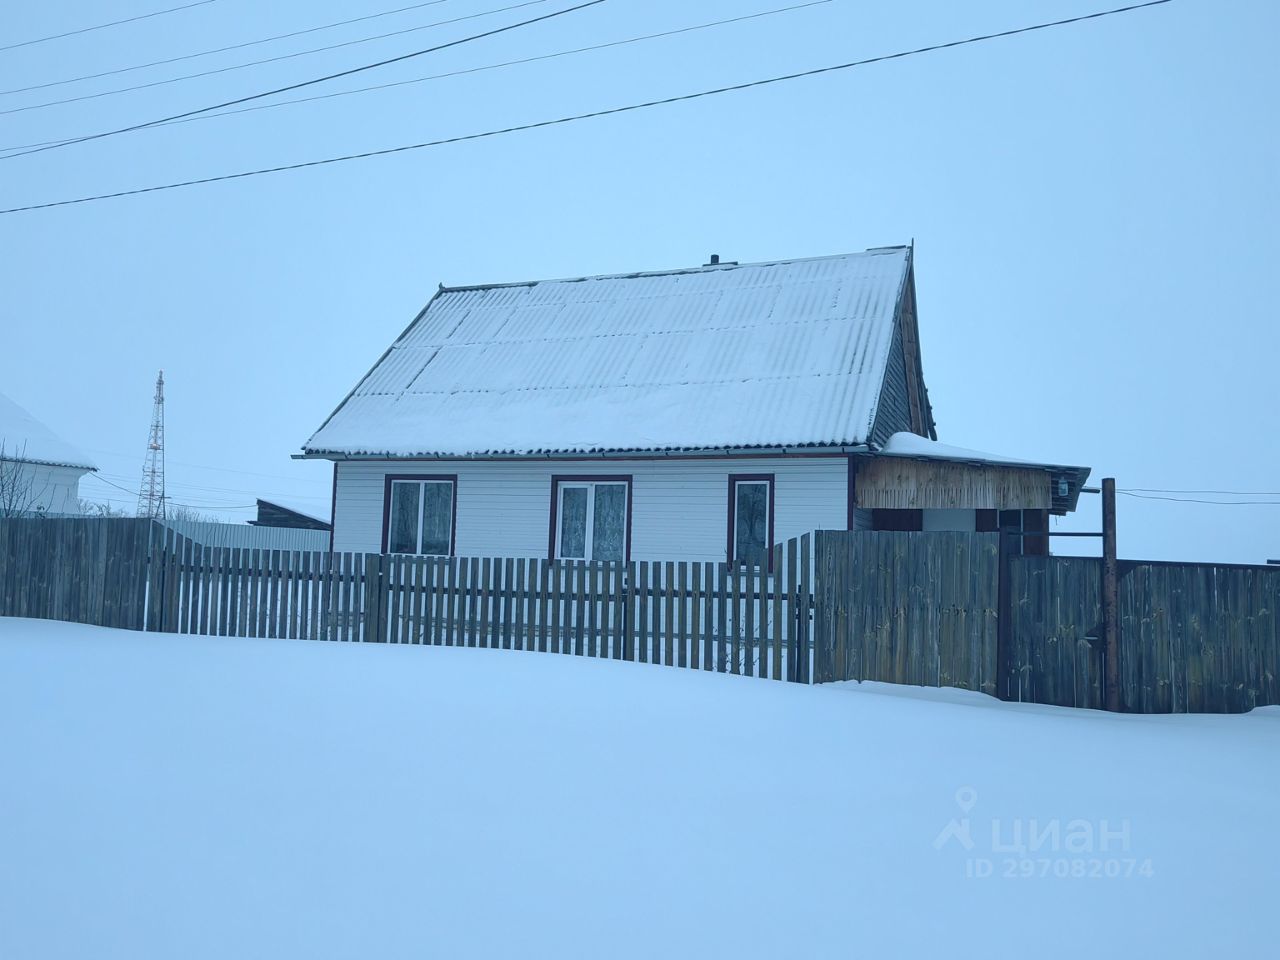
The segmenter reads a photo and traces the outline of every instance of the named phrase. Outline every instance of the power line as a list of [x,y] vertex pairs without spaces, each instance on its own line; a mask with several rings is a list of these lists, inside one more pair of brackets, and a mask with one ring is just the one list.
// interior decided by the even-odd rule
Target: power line
[[[191,507],[193,509],[248,509],[255,508],[257,504],[238,505],[225,504],[213,501],[193,502],[181,502],[166,498],[166,502],[174,505]],[[90,472],[89,475],[114,488],[131,494],[127,489],[103,477],[96,472]]]
[[130,491],[124,487],[105,478],[96,471],[90,471],[88,475],[97,479],[117,489],[128,493],[136,498],[132,491]]
[[1245,491],[1223,490],[1187,489],[1159,488],[1123,488],[1117,492],[1155,493],[1170,494],[1174,493],[1183,494],[1201,494],[1239,496],[1271,496],[1280,497],[1280,491]]
[[[244,494],[248,493],[281,496],[298,496],[310,499],[329,499],[329,492],[325,481],[326,489],[321,493],[318,485],[313,485],[310,489],[317,491],[312,493],[286,492],[278,490],[268,491],[261,491],[252,485],[234,488],[183,481],[172,481],[177,485],[189,489],[207,492]],[[127,482],[130,478],[124,474],[109,473],[98,470],[99,475]],[[305,482],[305,478],[301,477],[293,478],[300,483]]]
[[[328,503],[330,499],[329,491],[311,493],[295,491],[264,491],[251,486],[232,488],[181,481],[176,481],[167,478],[166,488],[176,487],[204,493],[232,493],[243,496],[244,495],[291,498]],[[98,470],[99,475],[119,480],[127,480],[128,477],[116,474],[104,474]],[[294,478],[300,481],[303,478]]]
[[[482,39],[598,5],[607,0],[587,0],[577,5],[442,44],[331,74],[160,119],[70,140],[60,144],[41,147],[0,157],[1,160],[28,155],[68,145],[130,132],[162,123],[232,106],[371,70]],[[546,0],[525,0],[525,2],[503,9],[508,9],[540,3]]]
[[1142,499],[1186,503],[1193,503],[1219,505],[1269,505],[1280,506],[1280,500],[1215,500],[1195,498],[1188,498],[1136,493],[1130,491],[1118,490],[1117,492],[1130,497]]
[[454,18],[310,49],[207,70],[109,90],[0,110],[0,115],[18,113],[71,103],[86,101],[230,72],[255,66],[279,62],[319,53],[475,19],[535,4],[547,2],[547,0],[525,0],[519,3]]
[[321,159],[109,193],[0,210],[0,215],[79,204],[268,174],[302,169],[423,149],[437,146],[481,139],[698,99],[912,56],[1101,18],[1169,3],[1172,0],[1150,0],[1146,2],[1056,21],[1042,23],[901,52],[683,95],[466,135]]
[[0,52],[59,39],[116,26],[122,25],[189,9],[215,2],[215,0],[195,0],[197,1],[179,6],[106,23],[81,28],[58,34],[22,41],[4,46],[0,46]]
[[[173,460],[171,458],[168,462],[175,465],[190,467],[196,469],[223,472],[235,474],[293,481],[306,479],[298,475],[292,476],[260,473],[197,463]],[[94,448],[83,448],[88,452],[101,454],[119,459],[132,461],[133,457],[116,451]]]
[[251,40],[198,52],[105,71],[0,91],[0,96],[28,92],[126,73],[158,66],[167,65],[300,36],[361,22],[441,4],[449,0],[428,0],[424,2],[354,18],[315,26],[273,36]]
[[[435,74],[417,78],[252,106],[183,118],[153,125],[159,127],[212,119],[382,90],[502,68],[547,60],[691,32],[799,10],[829,3],[834,0],[808,0],[805,2],[731,18],[702,23],[685,27],[540,55]],[[59,139],[0,148],[0,154],[48,145],[66,143],[76,138]]]

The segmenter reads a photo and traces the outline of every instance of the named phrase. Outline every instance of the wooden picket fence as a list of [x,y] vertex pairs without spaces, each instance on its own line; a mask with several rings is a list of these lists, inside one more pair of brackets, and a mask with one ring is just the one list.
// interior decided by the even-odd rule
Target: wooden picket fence
[[535,651],[617,659],[809,683],[810,679],[811,538],[807,535],[776,546],[767,564],[733,564],[679,561],[586,562],[520,558],[468,558],[287,551],[205,546],[158,526],[152,531],[145,629],[206,635],[467,646]]

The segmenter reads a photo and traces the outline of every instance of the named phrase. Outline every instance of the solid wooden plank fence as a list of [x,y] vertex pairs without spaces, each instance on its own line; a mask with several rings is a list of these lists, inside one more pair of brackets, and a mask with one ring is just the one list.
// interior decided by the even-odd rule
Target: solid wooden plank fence
[[[815,536],[814,682],[849,679],[968,688],[1011,700],[1102,709],[1104,684],[1100,558],[1000,556],[999,534],[819,531]],[[1280,569],[1256,566],[1120,561],[1118,603],[1121,705],[1127,712],[1239,712],[1280,701]],[[1007,649],[1001,650],[999,623],[1004,618]]]
[[818,682],[834,680],[872,680],[931,686],[954,686],[996,694],[999,535],[995,534],[819,531],[816,535],[815,677]]
[[36,518],[0,519],[0,615],[61,620],[128,629],[143,629],[145,622],[145,600],[150,523],[128,519],[89,518],[72,520]]
[[[1120,561],[1118,594],[1122,709],[1132,712],[1240,712],[1280,701],[1280,569],[1256,566]],[[1103,665],[1101,635],[1100,560],[1091,558],[1021,557],[1011,565],[1015,626],[1014,692],[1018,698],[1059,706],[1103,707]]]

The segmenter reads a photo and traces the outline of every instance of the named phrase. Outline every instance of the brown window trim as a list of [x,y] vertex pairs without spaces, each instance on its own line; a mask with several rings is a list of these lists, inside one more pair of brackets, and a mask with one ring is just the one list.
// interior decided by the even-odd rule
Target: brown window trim
[[730,565],[736,565],[737,561],[735,555],[736,485],[740,482],[768,482],[768,523],[767,568],[770,573],[773,569],[773,547],[775,543],[774,529],[775,521],[775,493],[776,479],[775,474],[728,474],[727,550],[726,556]]
[[443,475],[433,474],[429,475],[419,474],[386,474],[384,478],[384,498],[381,549],[383,555],[388,553],[390,509],[392,486],[395,481],[436,481],[452,483],[452,493],[449,556],[456,556],[456,538],[458,515],[457,507],[458,489],[458,474]]
[[631,562],[632,523],[633,515],[633,474],[575,474],[573,475],[551,475],[551,488],[548,559],[553,561],[559,558],[555,556],[559,494],[560,483],[625,483],[627,490],[627,503],[625,523],[625,531],[624,562]]

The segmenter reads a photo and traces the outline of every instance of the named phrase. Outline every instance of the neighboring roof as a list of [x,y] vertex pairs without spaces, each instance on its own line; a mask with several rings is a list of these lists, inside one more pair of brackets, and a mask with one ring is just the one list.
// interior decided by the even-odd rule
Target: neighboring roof
[[0,392],[0,445],[3,449],[3,458],[7,460],[73,467],[88,470],[97,470],[96,465],[85,455],[57,435],[53,431],[8,397]]
[[[900,432],[892,435],[877,452],[879,456],[972,463],[977,465],[1041,470],[1049,473],[1053,482],[1052,499],[1054,513],[1075,510],[1081,490],[1091,471],[1088,467],[1041,463],[947,445],[910,433]],[[1066,493],[1059,494],[1057,480],[1067,481]]]
[[305,455],[386,457],[520,455],[861,445],[866,441],[875,418],[901,298],[910,277],[910,248],[896,247],[822,258],[478,287],[443,288],[304,447]]
[[[298,526],[304,524],[309,527],[327,530],[331,528],[330,518],[323,516],[315,507],[303,507],[286,503],[276,499],[269,500],[262,498],[256,498],[257,518],[246,522],[252,525],[267,526]],[[300,522],[281,523],[282,520],[296,520]]]

